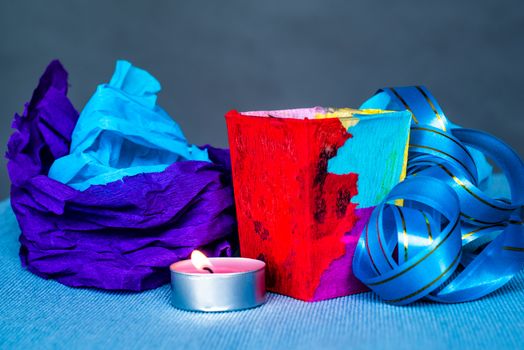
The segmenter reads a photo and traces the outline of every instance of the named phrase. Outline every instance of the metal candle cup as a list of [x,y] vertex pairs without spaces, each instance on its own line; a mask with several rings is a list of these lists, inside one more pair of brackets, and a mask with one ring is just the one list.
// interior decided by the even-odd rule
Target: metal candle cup
[[206,263],[200,266],[189,260],[177,262],[170,266],[172,291],[171,300],[173,306],[177,308],[190,311],[213,312],[233,311],[251,308],[261,305],[266,301],[265,274],[265,263],[259,260],[243,258],[206,258]]

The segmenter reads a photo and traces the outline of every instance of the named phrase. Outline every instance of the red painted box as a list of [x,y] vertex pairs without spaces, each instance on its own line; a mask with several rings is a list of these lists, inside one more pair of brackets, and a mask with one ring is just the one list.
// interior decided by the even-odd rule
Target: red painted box
[[[353,251],[359,235],[368,219],[373,206],[361,207],[354,200],[359,191],[359,174],[355,172],[340,173],[346,159],[333,160],[338,154],[345,154],[349,163],[354,158],[352,151],[339,152],[353,136],[351,130],[359,125],[361,135],[371,123],[380,129],[380,120],[384,120],[387,113],[381,111],[363,112],[352,110],[332,110],[317,107],[309,109],[253,112],[240,113],[232,110],[226,114],[231,155],[241,254],[242,256],[264,260],[267,264],[268,290],[306,301],[321,300],[359,292],[366,289],[351,273]],[[400,135],[401,152],[395,152],[395,164],[401,164],[395,179],[388,182],[390,188],[404,176],[407,139],[410,116],[403,115],[396,124],[402,123],[402,130],[406,130],[405,135]],[[377,137],[377,145],[388,145],[387,134],[382,140],[379,132],[365,137]],[[350,145],[367,157],[359,147],[370,143],[362,137],[362,142]],[[358,158],[353,164],[368,175],[367,166],[359,165]],[[391,112],[388,116],[390,123],[399,113]],[[384,153],[384,146],[368,151]],[[371,173],[383,166],[370,165]],[[360,196],[369,204],[369,198]],[[385,187],[384,194],[390,190]],[[373,118],[377,114],[382,118]]]

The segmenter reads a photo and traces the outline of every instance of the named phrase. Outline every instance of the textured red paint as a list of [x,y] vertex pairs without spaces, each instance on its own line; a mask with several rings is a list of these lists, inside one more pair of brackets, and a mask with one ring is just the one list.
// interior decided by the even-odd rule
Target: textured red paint
[[312,301],[321,278],[332,262],[345,255],[346,249],[343,237],[353,226],[357,218],[355,214],[355,204],[349,202],[357,193],[357,174],[339,175],[327,173],[327,163],[350,136],[337,118],[307,120],[244,116],[232,110],[226,116],[228,127],[241,251],[242,256],[263,259],[268,265],[268,290],[308,301]]

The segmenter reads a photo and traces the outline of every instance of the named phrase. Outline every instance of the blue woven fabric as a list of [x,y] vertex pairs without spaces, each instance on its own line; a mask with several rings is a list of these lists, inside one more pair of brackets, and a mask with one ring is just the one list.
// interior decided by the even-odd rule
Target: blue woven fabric
[[[369,349],[524,349],[524,276],[522,272],[506,286],[485,298],[474,302],[448,305],[420,302],[404,307],[385,304],[370,292],[314,303],[306,303],[270,293],[267,305],[247,311],[216,314],[204,314],[179,311],[169,305],[169,286],[142,293],[112,293],[95,290],[70,288],[53,281],[44,280],[22,269],[18,257],[18,224],[6,200],[0,203],[0,349],[99,348],[131,349],[140,348],[221,349]],[[503,183],[500,178],[495,178],[492,191],[501,194]]]

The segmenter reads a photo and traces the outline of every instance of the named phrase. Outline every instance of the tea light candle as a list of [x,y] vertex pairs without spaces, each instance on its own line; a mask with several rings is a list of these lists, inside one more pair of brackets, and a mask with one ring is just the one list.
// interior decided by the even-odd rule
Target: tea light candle
[[259,260],[244,258],[207,258],[201,251],[194,250],[191,259],[177,262],[170,266],[172,294],[172,305],[177,308],[190,311],[215,312],[240,310],[255,307],[263,304],[266,300],[265,275],[265,263]]

